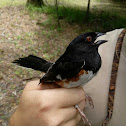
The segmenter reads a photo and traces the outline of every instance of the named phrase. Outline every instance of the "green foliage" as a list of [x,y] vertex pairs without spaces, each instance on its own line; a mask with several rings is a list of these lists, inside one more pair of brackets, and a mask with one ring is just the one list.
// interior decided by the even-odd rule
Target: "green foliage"
[[50,6],[37,7],[31,4],[30,3],[27,7],[28,10],[32,12],[37,12],[41,13],[54,14],[55,12],[55,8]]
[[10,6],[21,5],[26,3],[26,0],[0,0],[0,8],[6,6]]
[[86,13],[85,11],[81,10],[78,8],[67,8],[59,7],[59,14],[60,18],[65,19],[70,23],[75,23],[73,22],[78,23],[83,23],[84,21],[84,20]]
[[[125,14],[120,14],[120,13],[116,11],[112,11],[111,9],[107,9],[107,11],[105,8],[103,9],[102,10],[96,7],[92,9],[91,10],[89,21],[88,24],[85,18],[86,13],[86,9],[82,9],[75,7],[65,7],[59,6],[59,12],[58,10],[60,20],[64,20],[71,24],[74,23],[80,24],[82,26],[87,27],[86,31],[107,31],[112,30],[118,28],[126,27],[126,18]],[[41,24],[42,25],[47,25],[52,24],[51,27],[53,30],[54,28],[54,27],[52,23],[52,16],[55,20],[57,18],[56,15],[56,8],[53,6],[45,6],[41,8],[35,7],[32,5],[31,4],[28,8],[29,10],[34,12],[36,11],[42,13],[44,13],[50,15],[50,18],[46,21]],[[56,20],[55,21],[56,23]]]
[[98,30],[100,29],[104,29],[102,30],[107,31],[119,28],[125,28],[126,26],[126,22],[125,24],[126,20],[126,16],[124,15],[120,15],[120,14],[115,12],[111,12],[103,11],[95,10],[94,12],[93,10],[93,14],[92,12],[90,16],[90,20],[89,24],[92,26],[94,26],[94,29]]

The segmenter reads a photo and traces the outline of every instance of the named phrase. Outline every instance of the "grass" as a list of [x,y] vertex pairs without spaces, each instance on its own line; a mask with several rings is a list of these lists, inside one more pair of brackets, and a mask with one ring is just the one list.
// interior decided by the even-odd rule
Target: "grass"
[[[89,20],[88,23],[86,19],[85,20],[86,14],[86,8],[83,9],[83,10],[78,7],[64,7],[60,6],[59,9],[59,18],[62,20],[64,20],[71,24],[75,23],[80,25],[87,31],[108,31],[119,28],[125,28],[126,26],[126,16],[125,14],[126,10],[124,10],[122,9],[121,13],[116,10],[115,11],[111,11],[111,9],[102,9],[102,10],[96,7],[91,9]],[[50,17],[47,21],[46,21],[41,24],[42,25],[47,25],[51,24],[51,26],[54,18],[56,23],[57,14],[56,16],[56,8],[53,6],[45,6],[41,8],[35,7],[31,5],[30,5],[27,7],[30,13],[33,14],[36,12],[39,13],[44,13],[51,16]]]
[[7,6],[12,6],[25,4],[26,2],[26,0],[0,0],[0,8]]
[[[123,5],[108,3],[110,7],[103,2],[101,2],[98,0],[93,0],[93,2],[91,4],[91,11],[89,21],[88,23],[85,18],[86,12],[87,1],[78,0],[80,1],[74,0],[76,1],[69,0],[67,1],[65,0],[59,3],[59,16],[61,20],[64,20],[71,24],[74,23],[81,25],[84,30],[87,31],[108,31],[119,28],[125,28],[126,26],[126,17],[125,12],[126,14],[126,8],[123,7]],[[48,16],[48,20],[40,24],[41,25],[46,26],[46,25],[50,26],[50,29],[53,30],[55,29],[55,25],[56,23],[53,24],[52,22],[56,22],[56,20],[53,20],[57,18],[56,12],[56,8],[53,6],[50,5],[54,5],[54,2],[47,0],[47,2],[48,6],[43,6],[42,8],[33,6],[34,5],[29,5],[27,8],[29,11],[30,16],[34,19],[37,17],[36,13],[44,13],[51,16]],[[17,5],[21,5],[26,3],[26,0],[1,0],[0,5],[0,7],[7,6]],[[63,28],[58,28],[59,31],[63,30],[61,29]]]

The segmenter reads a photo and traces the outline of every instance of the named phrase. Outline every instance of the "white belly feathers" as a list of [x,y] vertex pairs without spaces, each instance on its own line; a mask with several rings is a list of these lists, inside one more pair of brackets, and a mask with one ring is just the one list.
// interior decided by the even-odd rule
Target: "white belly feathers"
[[[55,83],[62,87],[68,88],[82,86],[92,79],[96,74],[95,72],[95,74],[91,71],[89,71],[81,70],[76,77],[74,77],[70,79],[64,79],[60,81],[58,81]],[[60,78],[59,75],[58,78]]]

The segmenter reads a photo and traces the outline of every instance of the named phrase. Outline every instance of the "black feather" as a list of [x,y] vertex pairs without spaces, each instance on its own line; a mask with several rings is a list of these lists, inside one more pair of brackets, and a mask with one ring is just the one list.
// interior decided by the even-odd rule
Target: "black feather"
[[27,57],[17,59],[19,60],[14,60],[13,63],[15,63],[21,66],[34,69],[34,70],[38,70],[43,72],[47,72],[48,68],[53,64],[50,62],[48,62],[45,60],[36,56],[30,55]]
[[53,65],[52,66],[48,71],[43,77],[40,81],[41,83],[41,81],[46,82],[55,82],[56,80],[60,80],[55,76],[60,75],[62,79],[70,78],[76,76],[80,71],[81,70],[84,63],[84,61],[82,62],[58,62],[57,64],[57,62]]

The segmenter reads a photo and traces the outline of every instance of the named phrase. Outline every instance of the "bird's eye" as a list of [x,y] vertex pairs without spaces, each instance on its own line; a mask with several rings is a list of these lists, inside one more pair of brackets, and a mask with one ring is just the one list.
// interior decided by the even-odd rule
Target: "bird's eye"
[[87,38],[87,42],[88,40],[90,42],[92,39],[91,35],[90,37],[89,35]]

